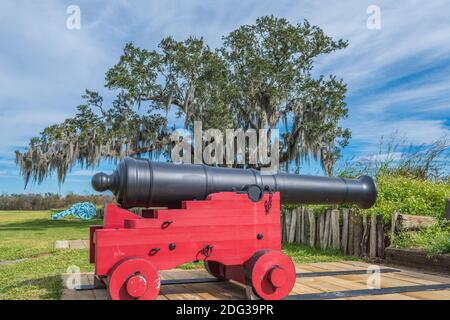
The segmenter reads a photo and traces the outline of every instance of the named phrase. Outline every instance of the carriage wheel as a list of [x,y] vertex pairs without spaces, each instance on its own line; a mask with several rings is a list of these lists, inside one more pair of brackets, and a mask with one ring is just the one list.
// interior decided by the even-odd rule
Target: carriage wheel
[[[265,300],[276,300],[284,298],[291,292],[296,280],[296,273],[294,265],[291,259],[286,255],[281,252],[272,250],[263,250],[256,253],[245,266],[245,271],[247,284],[254,290],[247,289],[247,296],[249,292]],[[255,298],[252,294],[249,298]]]
[[209,274],[220,280],[224,281],[227,280],[224,275],[225,271],[225,266],[222,264],[218,262],[214,261],[205,260],[204,263],[205,268]]
[[114,267],[109,280],[109,291],[110,295],[113,300],[153,300],[157,298],[160,290],[160,278],[157,271],[150,261],[142,259],[133,258],[125,260]]

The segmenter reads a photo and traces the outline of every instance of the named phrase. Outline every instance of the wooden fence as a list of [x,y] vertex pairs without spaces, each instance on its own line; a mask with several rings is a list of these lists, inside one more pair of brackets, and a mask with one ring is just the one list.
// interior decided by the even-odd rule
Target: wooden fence
[[321,213],[316,212],[311,208],[300,207],[293,209],[288,209],[284,210],[281,219],[283,242],[292,243],[299,243],[324,249],[329,248],[341,249],[346,255],[363,256],[373,258],[383,258],[386,238],[385,228],[382,215],[363,216],[355,213],[348,209],[331,209]]

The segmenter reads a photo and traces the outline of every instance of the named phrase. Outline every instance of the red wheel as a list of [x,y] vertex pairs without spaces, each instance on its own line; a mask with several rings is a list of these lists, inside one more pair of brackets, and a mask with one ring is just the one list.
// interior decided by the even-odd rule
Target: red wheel
[[215,277],[220,280],[227,280],[224,275],[225,271],[225,266],[219,262],[206,260],[204,263],[205,268],[209,274]]
[[114,267],[109,280],[109,291],[110,295],[113,300],[153,300],[157,298],[160,290],[160,278],[152,263],[144,259],[132,259],[134,258],[125,260]]
[[296,280],[296,276],[295,267],[291,259],[286,255],[281,252],[272,250],[263,250],[258,252],[250,259],[249,263],[245,266],[246,270],[246,279],[253,289],[254,293],[261,298],[265,300],[278,300],[284,298],[291,292]]

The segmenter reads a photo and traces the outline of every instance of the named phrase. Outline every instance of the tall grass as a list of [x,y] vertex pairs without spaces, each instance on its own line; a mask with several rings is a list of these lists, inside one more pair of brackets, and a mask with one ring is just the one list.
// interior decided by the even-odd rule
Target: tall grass
[[378,153],[356,159],[345,161],[337,171],[340,177],[354,177],[365,174],[375,177],[378,189],[378,198],[374,207],[370,209],[361,211],[361,213],[383,213],[387,221],[393,212],[397,211],[406,214],[432,216],[440,218],[444,216],[445,199],[450,198],[449,159],[449,144],[447,139],[442,139],[428,145],[414,146],[394,135],[387,140],[383,139],[380,141]]
[[421,249],[432,255],[447,253],[450,253],[450,225],[442,220],[441,222],[430,227],[418,231],[402,232],[396,236],[393,242],[393,246],[397,248],[412,248]]
[[382,137],[379,144],[378,152],[365,157],[353,158],[345,160],[337,169],[338,175],[343,176],[352,177],[364,174],[368,174],[376,177],[381,176],[387,176],[404,177],[437,182],[450,182],[450,144],[447,138],[440,139],[430,144],[414,145],[395,134],[386,139]]
[[385,222],[389,223],[392,213],[396,211],[404,214],[432,216],[438,218],[439,222],[435,226],[418,231],[401,233],[395,238],[393,246],[403,248],[415,248],[422,249],[431,254],[440,254],[450,252],[450,225],[444,218],[445,205],[446,199],[450,197],[450,182],[449,173],[450,167],[449,154],[449,144],[447,139],[442,139],[428,145],[414,146],[410,144],[407,148],[405,141],[393,135],[389,140],[381,140],[378,153],[365,157],[344,162],[339,171],[339,175],[345,177],[354,177],[363,174],[368,174],[375,177],[378,189],[378,199],[373,208],[365,210],[360,210],[360,214],[384,214]]

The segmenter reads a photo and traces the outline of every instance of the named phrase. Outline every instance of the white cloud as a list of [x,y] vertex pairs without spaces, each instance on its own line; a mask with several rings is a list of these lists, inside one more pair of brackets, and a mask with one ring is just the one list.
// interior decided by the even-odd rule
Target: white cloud
[[3,167],[1,171],[0,169],[0,176],[5,177],[19,177],[19,170],[15,168],[13,169],[3,169]]
[[[372,97],[374,99],[361,107],[359,112],[364,113],[382,113],[388,111],[399,113],[403,110],[409,112],[416,110],[426,115],[426,111],[438,110],[443,111],[450,111],[450,98],[449,94],[450,90],[450,82],[435,81],[416,87],[400,87],[390,92],[384,91],[377,95]],[[445,100],[442,102],[438,102],[437,107],[433,101],[433,100],[439,98]]]
[[93,176],[96,172],[97,171],[83,169],[81,170],[76,170],[68,174],[69,178],[71,176]]
[[353,129],[355,139],[364,142],[370,141],[375,148],[378,140],[382,137],[380,136],[389,137],[396,133],[401,138],[405,137],[409,143],[416,145],[429,144],[434,142],[437,140],[450,135],[450,129],[446,127],[445,120],[405,120],[387,121],[369,120],[358,124],[354,124]]
[[5,166],[14,166],[15,164],[13,160],[0,160],[0,165]]
[[67,14],[65,4],[56,2],[34,2],[25,4],[18,1],[2,3],[0,38],[3,44],[0,53],[0,115],[2,122],[0,140],[3,145],[7,143],[11,146],[26,145],[30,138],[37,135],[43,128],[74,114],[75,106],[81,102],[80,97],[86,87],[102,88],[104,73],[114,57],[110,56],[111,51],[106,43],[97,41],[96,34],[89,29],[87,25],[78,30],[67,30],[66,25]]
[[356,161],[378,161],[393,160],[397,160],[402,158],[403,153],[399,152],[394,152],[390,153],[384,153],[374,154],[363,156],[356,158]]
[[[450,50],[450,43],[447,38],[450,33],[450,24],[448,20],[449,3],[445,1],[404,1],[400,2],[380,1],[376,3],[381,9],[382,26],[381,30],[368,30],[365,24],[367,17],[365,10],[373,2],[367,1],[354,0],[343,5],[342,2],[334,2],[325,10],[320,10],[322,3],[314,2],[315,7],[311,16],[311,22],[316,23],[334,36],[349,40],[349,47],[337,55],[328,56],[321,59],[322,66],[321,71],[330,71],[344,78],[350,84],[350,90],[364,90],[379,83],[394,79],[403,74],[425,67],[431,62],[448,57]],[[403,62],[410,59],[415,59],[405,65]],[[303,3],[299,2],[297,7],[302,7]]]

